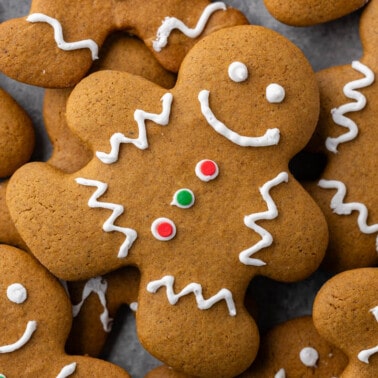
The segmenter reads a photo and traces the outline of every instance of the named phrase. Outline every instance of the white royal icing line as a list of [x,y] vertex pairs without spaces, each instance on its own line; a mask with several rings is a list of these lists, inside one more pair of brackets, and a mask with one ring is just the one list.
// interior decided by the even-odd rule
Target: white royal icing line
[[281,368],[274,376],[274,378],[286,378],[286,373],[284,368]]
[[200,17],[195,28],[190,28],[186,25],[180,20],[174,17],[166,17],[163,21],[157,32],[155,41],[153,41],[153,49],[158,52],[159,52],[167,45],[169,36],[174,29],[181,31],[185,35],[190,38],[195,38],[199,36],[203,31],[211,15],[215,12],[219,10],[226,10],[226,5],[222,2],[215,2],[206,6],[206,7]]
[[80,49],[88,48],[91,52],[92,60],[98,59],[98,46],[96,42],[91,39],[82,40],[74,42],[69,43],[64,40],[63,35],[62,27],[60,23],[57,19],[53,18],[41,13],[34,13],[29,15],[26,19],[27,21],[32,23],[41,22],[47,23],[54,28],[54,38],[59,48],[66,51],[70,51]]
[[281,172],[273,179],[265,183],[259,190],[263,199],[267,203],[268,210],[263,212],[255,213],[245,216],[244,221],[245,225],[259,234],[262,238],[261,240],[249,248],[239,253],[239,259],[244,265],[262,266],[266,264],[263,260],[251,258],[251,256],[261,250],[261,249],[269,247],[273,241],[273,237],[267,230],[256,224],[256,221],[263,220],[270,220],[275,219],[278,215],[278,210],[275,203],[269,193],[270,189],[284,182],[288,182],[288,174],[285,172]]
[[[374,354],[378,353],[378,345],[374,347],[369,349],[364,350],[358,353],[358,359],[362,362],[369,364],[369,358]],[[369,310],[369,312],[371,312],[377,322],[378,322],[378,306],[374,307],[374,308]]]
[[244,63],[240,62],[234,62],[229,65],[228,70],[228,74],[231,80],[237,83],[245,81],[248,77],[248,69],[246,65]]
[[15,351],[21,348],[30,341],[31,338],[34,332],[36,331],[37,327],[37,322],[35,321],[28,321],[26,328],[24,332],[24,333],[19,340],[12,344],[0,346],[0,353],[10,353]]
[[21,284],[17,283],[15,283],[8,286],[7,291],[7,296],[10,301],[14,303],[19,304],[24,303],[27,298],[27,291],[25,287]]
[[344,86],[343,91],[346,97],[355,100],[355,102],[351,102],[343,105],[337,108],[332,109],[331,112],[333,120],[337,125],[347,128],[349,131],[335,138],[331,137],[327,137],[325,144],[326,148],[333,153],[338,153],[337,149],[339,144],[351,141],[358,135],[358,126],[353,120],[345,116],[345,113],[361,111],[366,105],[366,97],[361,93],[355,90],[370,86],[374,81],[374,72],[365,65],[356,60],[352,64],[352,68],[365,75],[365,77],[348,83]]
[[243,136],[233,131],[229,128],[226,125],[216,118],[209,106],[209,90],[203,90],[199,92],[198,99],[201,105],[201,111],[206,120],[211,127],[217,132],[232,142],[240,146],[245,147],[263,147],[268,146],[277,145],[280,139],[280,132],[278,128],[271,129],[267,129],[266,133],[262,136],[258,137],[253,137]]
[[103,311],[100,315],[100,320],[103,326],[104,332],[111,332],[113,319],[109,317],[109,312],[107,308],[106,292],[107,292],[108,285],[107,281],[100,276],[98,276],[88,280],[85,285],[82,294],[82,300],[77,304],[72,306],[73,313],[73,317],[76,317],[79,313],[85,301],[93,291],[97,295],[103,308]]
[[[330,206],[334,213],[338,215],[350,215],[354,211],[360,212],[359,213],[357,220],[358,225],[361,232],[366,234],[370,234],[378,232],[378,223],[371,225],[367,225],[368,211],[367,207],[363,203],[355,202],[345,203],[343,202],[346,194],[346,187],[344,183],[340,181],[334,180],[329,180],[321,179],[318,184],[321,188],[326,189],[336,189],[337,191],[333,198],[331,200]],[[378,253],[378,236],[377,234],[376,243],[376,249]]]
[[124,211],[123,205],[97,201],[106,191],[108,186],[107,184],[96,180],[92,180],[83,178],[76,178],[75,181],[79,184],[84,186],[88,186],[97,187],[97,190],[93,194],[88,201],[88,206],[92,208],[102,208],[112,210],[112,214],[104,223],[102,229],[106,232],[110,232],[115,231],[124,234],[126,238],[119,249],[118,256],[120,258],[127,257],[128,251],[131,247],[137,237],[137,233],[135,230],[128,228],[116,226],[114,222]]
[[65,378],[71,375],[75,372],[77,363],[75,362],[72,363],[63,367],[59,374],[58,374],[56,378]]
[[149,113],[139,109],[135,110],[134,115],[134,120],[137,122],[139,134],[138,138],[131,138],[125,137],[125,135],[121,133],[115,133],[110,137],[111,152],[107,153],[99,151],[96,152],[96,156],[100,159],[100,161],[106,164],[112,164],[118,160],[120,145],[122,143],[130,143],[142,150],[148,148],[148,144],[145,121],[150,120],[160,125],[164,126],[168,124],[173,97],[171,93],[167,93],[161,98],[163,111],[159,114]]
[[195,296],[198,307],[200,310],[204,310],[208,309],[218,302],[222,300],[226,301],[230,316],[236,316],[236,310],[232,295],[232,294],[229,290],[224,288],[220,290],[217,294],[205,300],[202,294],[202,286],[197,283],[190,283],[176,295],[173,288],[175,278],[169,275],[162,277],[162,279],[150,282],[147,286],[147,291],[151,293],[156,293],[158,289],[165,285],[166,289],[166,292],[168,300],[171,305],[175,305],[181,297],[193,293]]
[[316,367],[316,364],[319,358],[319,354],[318,354],[317,350],[311,347],[305,347],[300,351],[299,356],[300,359],[303,364],[308,367]]

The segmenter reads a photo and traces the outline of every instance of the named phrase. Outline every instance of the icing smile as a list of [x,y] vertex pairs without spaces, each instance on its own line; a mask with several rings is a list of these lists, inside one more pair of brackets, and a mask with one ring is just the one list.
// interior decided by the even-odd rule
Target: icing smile
[[278,128],[271,129],[267,129],[263,136],[255,137],[244,136],[237,133],[230,129],[226,125],[216,118],[209,105],[209,96],[210,92],[207,90],[203,90],[199,92],[198,99],[200,103],[201,107],[201,111],[206,120],[211,127],[217,132],[232,142],[240,146],[245,147],[263,147],[268,146],[277,145],[280,139],[280,132]]
[[37,322],[35,321],[28,321],[26,328],[24,332],[24,333],[19,340],[12,344],[0,346],[0,353],[8,353],[13,352],[19,349],[29,342],[33,334],[37,328]]

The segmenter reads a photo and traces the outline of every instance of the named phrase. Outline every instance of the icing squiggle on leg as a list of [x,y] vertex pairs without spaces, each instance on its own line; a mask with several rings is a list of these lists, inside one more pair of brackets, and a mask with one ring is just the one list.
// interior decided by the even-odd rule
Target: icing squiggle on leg
[[272,220],[278,216],[278,211],[275,203],[269,193],[270,189],[284,182],[288,182],[288,175],[286,172],[282,172],[273,179],[265,183],[259,190],[263,199],[267,203],[268,210],[263,212],[250,214],[243,219],[246,226],[252,229],[260,235],[262,239],[251,247],[239,253],[239,259],[244,265],[262,266],[267,264],[264,261],[250,257],[262,249],[270,246],[273,241],[273,237],[267,230],[256,224],[256,221],[263,220]]
[[58,374],[56,378],[65,378],[71,375],[75,372],[77,363],[75,362],[72,363],[63,367],[59,374]]
[[199,92],[198,99],[200,103],[201,107],[201,111],[206,120],[211,127],[218,133],[237,145],[244,147],[262,147],[276,145],[279,143],[280,137],[280,132],[278,128],[271,129],[267,129],[264,135],[259,137],[250,137],[241,135],[235,132],[226,126],[226,125],[216,118],[209,105],[209,96],[210,92],[207,90],[203,90]]
[[115,133],[110,137],[111,153],[106,153],[98,151],[97,150],[96,155],[100,160],[100,161],[106,164],[112,164],[118,160],[120,144],[123,143],[129,143],[133,144],[140,149],[147,149],[148,144],[145,121],[150,120],[160,125],[168,125],[173,97],[171,93],[166,93],[161,99],[163,108],[161,114],[150,113],[137,109],[134,113],[134,118],[138,125],[138,129],[139,133],[138,138],[130,138],[126,137],[121,133]]
[[72,306],[73,313],[73,317],[76,317],[79,313],[85,300],[87,299],[92,292],[96,294],[99,298],[101,304],[104,310],[100,316],[101,323],[105,332],[110,332],[112,327],[112,323],[113,319],[109,317],[109,312],[107,308],[106,294],[108,286],[107,281],[100,276],[89,279],[85,284],[82,295],[82,300],[77,304]]
[[[340,181],[334,180],[329,180],[321,179],[318,184],[321,188],[326,189],[336,189],[337,191],[333,198],[331,200],[330,206],[336,214],[341,215],[350,215],[354,211],[360,212],[359,213],[357,220],[358,225],[361,232],[366,234],[370,234],[378,232],[378,224],[367,225],[368,211],[367,207],[362,203],[357,202],[345,203],[343,202],[346,195],[346,187],[344,183]],[[378,253],[378,237],[377,235],[376,244],[376,249]]]
[[[358,359],[362,362],[369,364],[369,358],[373,355],[377,353],[378,353],[378,345],[375,347],[361,351],[358,355]],[[378,322],[378,306],[375,307],[369,311],[374,315],[376,321]]]
[[153,43],[153,49],[158,52],[159,52],[167,45],[169,36],[174,29],[178,29],[189,38],[195,38],[199,36],[203,31],[209,18],[215,11],[222,10],[226,10],[226,5],[222,2],[215,2],[208,5],[204,10],[196,25],[193,29],[189,28],[180,20],[174,17],[166,17],[163,21],[157,32],[156,39]]
[[365,77],[346,84],[343,89],[345,96],[351,99],[355,100],[355,102],[351,102],[343,105],[337,108],[332,109],[331,112],[333,120],[337,125],[347,128],[349,131],[335,138],[329,137],[326,140],[325,144],[327,149],[334,153],[338,153],[337,148],[339,144],[353,140],[358,135],[358,127],[353,120],[345,116],[345,113],[361,111],[366,105],[366,97],[361,93],[355,90],[370,86],[374,81],[374,72],[365,65],[355,60],[352,64],[352,68],[365,75]]
[[180,298],[191,293],[195,294],[196,301],[199,309],[204,310],[208,309],[218,302],[222,300],[226,301],[230,316],[236,316],[236,310],[231,291],[224,288],[220,290],[217,294],[213,296],[208,299],[204,299],[202,292],[202,286],[197,283],[193,283],[189,284],[177,294],[174,291],[173,287],[175,278],[173,276],[167,275],[162,278],[162,279],[150,282],[147,286],[147,291],[151,293],[156,293],[159,288],[165,285],[168,300],[171,305],[175,305]]
[[84,186],[88,186],[97,187],[97,190],[93,194],[88,201],[88,206],[92,208],[102,208],[112,210],[112,215],[107,219],[103,225],[103,230],[106,232],[110,232],[115,231],[123,233],[126,237],[125,241],[124,241],[119,250],[118,255],[119,258],[123,258],[128,255],[128,251],[137,237],[137,232],[133,229],[116,226],[114,222],[124,211],[123,205],[97,201],[106,191],[108,186],[107,184],[96,180],[92,180],[83,178],[76,178],[75,181],[79,184]]
[[82,40],[74,42],[66,42],[63,37],[63,33],[61,24],[57,19],[53,18],[41,13],[30,14],[26,19],[29,22],[33,23],[40,22],[47,23],[54,28],[54,38],[56,42],[58,47],[63,50],[68,51],[82,49],[87,48],[91,51],[92,61],[98,59],[98,46],[96,42],[91,39]]

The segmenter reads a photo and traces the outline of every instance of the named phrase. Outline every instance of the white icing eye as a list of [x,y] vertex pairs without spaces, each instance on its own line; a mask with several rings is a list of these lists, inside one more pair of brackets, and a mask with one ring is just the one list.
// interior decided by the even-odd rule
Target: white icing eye
[[285,96],[285,90],[281,85],[274,83],[270,84],[266,87],[266,98],[269,103],[280,103],[284,100]]
[[234,62],[229,65],[228,70],[228,74],[231,80],[235,82],[241,82],[245,81],[248,77],[248,71],[247,67],[244,63],[238,62]]
[[27,298],[27,292],[26,288],[22,285],[18,283],[15,283],[8,286],[7,291],[7,296],[10,301],[19,304],[23,303]]
[[154,220],[151,226],[151,231],[153,235],[157,240],[164,241],[168,241],[174,238],[176,234],[176,227],[174,223],[174,222],[167,218],[158,218]]

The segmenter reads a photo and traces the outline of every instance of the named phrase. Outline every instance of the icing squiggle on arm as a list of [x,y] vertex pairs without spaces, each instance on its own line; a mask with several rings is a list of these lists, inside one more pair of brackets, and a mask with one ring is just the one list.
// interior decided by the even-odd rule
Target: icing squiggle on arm
[[63,37],[63,33],[61,24],[57,19],[53,18],[41,13],[30,14],[26,19],[29,22],[33,23],[40,22],[47,23],[54,28],[54,38],[57,44],[58,48],[67,51],[82,49],[87,48],[91,51],[92,61],[98,59],[98,46],[96,42],[91,39],[82,40],[74,42],[66,42]]
[[350,130],[336,138],[330,137],[327,138],[325,144],[327,149],[333,153],[337,153],[338,145],[353,140],[358,134],[358,127],[353,120],[345,116],[345,113],[361,111],[366,105],[366,97],[361,93],[355,90],[370,86],[374,81],[374,72],[365,65],[355,60],[352,64],[352,68],[365,75],[365,77],[346,84],[343,89],[345,96],[351,99],[355,100],[355,102],[351,102],[343,105],[337,108],[332,109],[331,112],[333,121],[338,125],[346,128]]
[[65,366],[60,372],[57,376],[56,378],[65,378],[71,375],[75,372],[76,368],[76,362],[74,362],[70,364]]
[[85,186],[90,186],[98,188],[93,194],[88,201],[88,206],[92,208],[102,208],[112,210],[112,215],[107,219],[103,225],[103,230],[106,232],[110,232],[115,231],[123,234],[127,237],[119,249],[118,256],[119,258],[123,258],[128,255],[128,251],[137,237],[137,232],[133,229],[116,226],[114,222],[124,211],[123,205],[104,202],[99,202],[98,199],[100,197],[106,192],[108,185],[105,183],[96,180],[92,180],[83,178],[76,178],[75,181],[79,184]]
[[193,283],[189,284],[177,294],[174,291],[173,287],[175,278],[173,276],[167,275],[162,278],[162,279],[150,282],[147,286],[147,291],[151,293],[156,293],[159,288],[165,285],[168,300],[171,305],[175,305],[180,298],[191,293],[195,294],[196,301],[199,309],[204,310],[208,309],[218,302],[222,300],[226,301],[230,316],[236,316],[236,310],[232,295],[232,294],[229,290],[224,288],[220,290],[217,294],[213,296],[208,299],[204,299],[202,292],[202,286],[197,283]]
[[137,123],[139,133],[138,138],[130,138],[126,137],[121,133],[115,133],[110,137],[111,152],[108,153],[97,151],[96,155],[104,164],[112,164],[118,160],[120,145],[122,143],[130,143],[141,149],[147,149],[148,144],[145,121],[150,120],[158,124],[163,126],[168,124],[173,97],[171,93],[166,93],[161,99],[163,108],[161,114],[150,113],[137,109],[134,113],[134,118]]
[[37,322],[35,321],[28,321],[26,328],[24,332],[24,333],[19,340],[12,344],[0,346],[0,353],[10,353],[15,351],[21,348],[30,341],[31,338],[37,328]]
[[106,294],[108,286],[107,281],[100,276],[89,279],[85,284],[82,295],[82,300],[77,304],[72,306],[73,313],[73,317],[76,317],[79,313],[85,300],[87,299],[92,292],[96,294],[99,298],[101,304],[104,310],[100,316],[101,323],[105,332],[110,332],[112,327],[112,323],[113,319],[109,317],[109,312],[107,308]]
[[[378,345],[374,347],[366,350],[361,351],[358,355],[358,359],[362,362],[369,364],[369,358],[374,354],[378,353]],[[369,311],[374,315],[376,321],[378,322],[378,306],[375,307]]]
[[[357,220],[358,225],[361,232],[366,234],[370,234],[378,232],[378,223],[371,225],[367,225],[368,211],[367,207],[362,203],[357,202],[345,203],[343,202],[346,195],[346,187],[344,183],[340,181],[334,180],[329,180],[321,179],[318,184],[321,188],[326,189],[336,189],[337,191],[333,198],[331,200],[330,206],[336,214],[341,215],[350,215],[354,211],[360,212],[359,213]],[[378,253],[378,237],[377,235],[376,244],[376,249]]]
[[159,52],[167,45],[169,36],[174,29],[178,29],[189,38],[195,38],[199,36],[203,31],[210,17],[215,11],[222,10],[226,10],[226,5],[222,2],[215,2],[208,5],[204,10],[195,27],[191,29],[180,20],[174,17],[166,17],[163,21],[157,32],[156,39],[153,43],[153,49],[158,52]]
[[288,182],[288,175],[286,172],[282,172],[273,179],[265,183],[259,190],[263,199],[267,203],[268,210],[263,212],[250,214],[243,219],[246,226],[252,229],[260,235],[262,239],[251,247],[239,253],[239,259],[244,265],[262,266],[267,264],[264,261],[250,257],[262,249],[269,247],[273,241],[273,237],[267,230],[256,224],[256,221],[263,220],[272,220],[278,216],[278,211],[275,203],[269,193],[270,189],[284,182]]
[[280,132],[278,128],[271,129],[267,129],[266,133],[262,136],[258,137],[250,137],[241,135],[233,131],[220,121],[216,117],[210,108],[209,103],[209,90],[201,90],[198,96],[198,99],[201,105],[201,111],[206,120],[211,127],[217,132],[232,142],[240,146],[245,147],[264,147],[268,146],[277,145],[280,139]]

